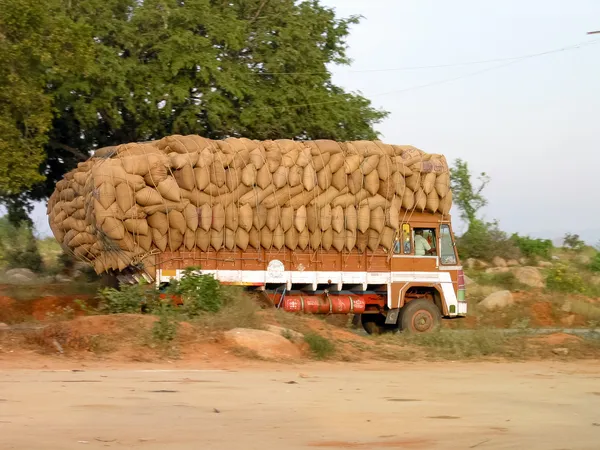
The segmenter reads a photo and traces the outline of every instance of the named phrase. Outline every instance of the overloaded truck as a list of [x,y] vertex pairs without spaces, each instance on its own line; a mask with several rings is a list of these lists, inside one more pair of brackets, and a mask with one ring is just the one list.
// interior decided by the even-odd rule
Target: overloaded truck
[[388,330],[430,331],[438,325],[441,318],[461,317],[467,313],[464,277],[456,250],[449,212],[452,202],[448,166],[443,155],[428,154],[412,146],[389,145],[378,141],[257,141],[241,138],[211,140],[196,136],[174,136],[151,142],[133,143],[101,149],[58,182],[48,204],[49,222],[55,236],[66,251],[91,264],[97,272],[115,274],[122,280],[146,279],[161,286],[182,277],[186,268],[200,267],[203,274],[211,274],[222,283],[241,285],[262,293],[276,307],[290,312],[359,315],[366,331],[373,334]]

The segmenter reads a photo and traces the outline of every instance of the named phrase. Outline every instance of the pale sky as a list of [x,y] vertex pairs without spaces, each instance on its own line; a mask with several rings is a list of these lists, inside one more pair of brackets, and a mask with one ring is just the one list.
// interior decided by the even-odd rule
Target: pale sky
[[[579,233],[591,244],[600,240],[598,185],[600,174],[600,44],[523,60],[509,65],[505,62],[405,71],[351,72],[364,70],[452,64],[530,55],[600,39],[600,35],[586,35],[587,31],[600,30],[600,0],[452,0],[321,0],[324,5],[334,7],[341,18],[357,13],[364,16],[360,24],[353,27],[348,42],[352,66],[333,69],[335,83],[349,90],[358,91],[391,114],[378,128],[385,143],[410,144],[429,152],[445,154],[449,162],[459,158],[467,160],[474,174],[485,170],[493,180],[484,193],[490,202],[485,212],[485,219],[498,219],[503,230],[556,239],[568,231]],[[48,232],[44,208],[36,208],[35,222],[40,232]],[[507,66],[452,81],[442,82],[500,65]],[[412,88],[438,82],[443,83],[417,89]]]

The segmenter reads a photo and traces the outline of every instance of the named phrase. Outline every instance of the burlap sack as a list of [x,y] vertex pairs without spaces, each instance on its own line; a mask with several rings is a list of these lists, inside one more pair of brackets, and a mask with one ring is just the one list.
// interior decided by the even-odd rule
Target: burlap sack
[[331,228],[332,216],[332,211],[331,206],[328,204],[321,208],[319,216],[319,228],[324,232]]
[[354,205],[349,205],[345,210],[345,228],[350,231],[355,231],[358,227],[358,214],[356,209]]
[[186,250],[191,251],[195,248],[195,231],[192,230],[188,228],[184,233],[183,244]]
[[235,232],[239,226],[239,216],[237,207],[233,204],[230,204],[225,210],[225,227],[231,231]]
[[310,202],[310,206],[313,206],[320,209],[329,204],[341,193],[335,187],[331,186],[325,191],[322,191],[315,199]]
[[406,187],[404,193],[402,197],[402,205],[405,210],[409,211],[413,209],[415,205],[415,197],[414,193],[410,188]]
[[270,172],[273,173],[280,167],[282,160],[282,155],[280,152],[274,151],[269,151],[265,152],[266,164]]
[[379,194],[374,195],[376,196],[368,197],[359,203],[361,206],[366,205],[372,210],[378,207],[382,208],[386,209],[385,208],[389,207],[390,202],[385,198]]
[[385,215],[384,211],[382,207],[377,207],[371,211],[370,218],[370,228],[380,233],[381,233],[385,225]]
[[230,168],[226,170],[226,177],[225,175],[226,180],[225,184],[230,192],[235,191],[241,183],[242,173],[242,169]]
[[336,189],[340,190],[347,186],[347,175],[343,167],[339,169],[332,175],[332,180],[331,185],[335,187]]
[[212,164],[214,160],[214,156],[210,149],[206,148],[199,153],[199,157],[197,163],[196,162],[196,167],[201,168],[208,168]]
[[264,228],[260,230],[261,236],[261,246],[266,249],[268,250],[272,248],[273,246],[273,231],[271,231],[268,227],[264,227]]
[[369,229],[367,235],[367,245],[368,249],[372,252],[376,252],[378,250],[381,240],[381,234],[375,230],[371,229]]
[[[149,234],[149,228],[148,223],[146,219],[128,219],[124,221],[124,226],[126,230],[135,235],[145,235]],[[80,233],[81,236],[85,233]],[[92,241],[88,243],[93,243]],[[72,243],[69,244],[72,245]]]
[[272,182],[276,189],[279,189],[287,185],[287,181],[289,172],[289,168],[282,166],[278,167],[276,171],[272,174]]
[[293,208],[289,207],[283,207],[285,208],[281,208],[281,215],[280,224],[282,228],[284,233],[288,231],[293,225],[294,217],[294,212]]
[[197,212],[199,221],[198,226],[207,232],[210,230],[212,223],[212,207],[208,204],[198,207]]
[[441,213],[445,215],[450,213],[450,210],[452,206],[452,191],[448,191],[447,195],[441,199],[439,203],[438,210]]
[[435,183],[435,189],[437,193],[440,198],[444,198],[448,193],[450,189],[450,178],[448,173],[443,173],[438,175],[437,175]]
[[328,251],[332,248],[333,242],[333,230],[331,227],[326,230],[322,232],[322,236],[321,238],[322,242],[322,246],[324,250]]
[[250,160],[249,164],[253,165],[257,170],[262,168],[265,164],[265,157],[266,159],[265,153],[263,148],[259,148],[252,150],[250,153]]
[[220,250],[223,246],[225,230],[224,228],[219,231],[213,229],[210,233],[211,233],[210,238],[211,247],[216,251]]
[[415,210],[422,212],[425,210],[427,201],[427,196],[424,192],[422,188],[419,188],[415,193]]
[[226,173],[225,166],[222,160],[216,158],[209,168],[210,178],[210,182],[216,186],[221,187],[225,185],[226,179]]
[[238,216],[239,220],[239,227],[243,229],[247,233],[252,228],[253,222],[253,211],[250,205],[247,204],[240,207]]
[[426,206],[426,210],[432,213],[434,213],[438,211],[440,203],[440,200],[436,190],[434,189],[427,195]]
[[275,189],[273,185],[270,185],[265,189],[254,187],[247,193],[241,196],[239,200],[240,205],[246,204],[250,204],[250,206],[255,207],[263,202],[266,197],[274,193]]
[[333,248],[337,250],[338,252],[342,252],[344,249],[346,241],[345,232],[345,230],[341,230],[340,232],[333,230],[332,243]]
[[236,232],[231,230],[227,228],[225,228],[224,233],[224,240],[223,244],[226,249],[231,251],[235,248],[236,244]]
[[242,182],[247,186],[253,187],[256,183],[257,175],[257,169],[252,165],[250,164],[243,168],[242,173]]
[[359,192],[363,188],[364,178],[361,172],[358,170],[348,175],[347,181],[347,186],[350,193],[355,194]]
[[372,156],[367,156],[363,161],[361,165],[361,170],[363,174],[365,176],[369,174],[373,171],[377,169],[379,162],[380,158],[379,155],[370,155]]
[[288,152],[283,155],[281,165],[287,168],[290,168],[296,164],[296,160],[297,160],[300,152],[298,148],[294,148]]
[[[98,187],[96,197],[100,204],[106,209],[110,207],[116,200],[116,196],[115,187],[107,182],[105,182]],[[67,192],[67,188],[66,190],[61,191],[61,200],[67,202],[73,200],[74,196],[70,195],[62,195]],[[68,191],[72,193],[72,190]]]
[[249,245],[253,247],[254,249],[259,250],[261,247],[261,234],[259,230],[254,227],[250,230],[249,235]]
[[357,154],[353,154],[355,155],[348,155],[345,159],[344,163],[344,167],[345,173],[349,175],[357,171],[359,168],[361,164],[362,160],[361,156]]
[[161,235],[165,235],[167,233],[169,226],[169,221],[166,214],[161,212],[157,212],[148,216],[147,221],[149,226],[153,229],[158,230]]
[[420,187],[421,182],[421,178],[419,174],[414,174],[410,176],[405,178],[405,182],[406,186],[412,190],[413,192],[417,191]]
[[168,214],[169,224],[169,228],[176,230],[181,234],[185,233],[186,227],[187,229],[186,221],[182,213],[174,210]]
[[396,167],[390,156],[386,155],[380,157],[379,162],[377,168],[377,172],[381,181],[385,181],[389,179],[395,171]]
[[305,227],[303,231],[299,233],[298,238],[298,247],[302,250],[307,250],[305,249],[309,246],[310,240],[310,233],[306,227]]
[[136,236],[137,243],[139,247],[144,251],[142,252],[146,252],[150,251],[152,244],[152,233],[149,228],[149,232],[148,235],[140,235]]
[[243,228],[241,228],[241,227],[237,229],[235,239],[235,245],[243,251],[246,251],[247,247],[248,247],[250,238],[249,236],[249,232]]
[[167,247],[168,241],[167,235],[165,234],[161,234],[159,230],[158,230],[154,228],[152,230],[152,237],[154,245],[161,251],[165,251]]
[[144,176],[150,172],[151,168],[160,166],[167,167],[170,163],[168,157],[164,154],[154,154],[129,156],[123,158],[119,160],[122,166],[127,173]]
[[259,230],[263,228],[266,224],[268,216],[268,211],[263,205],[259,205],[253,209],[253,226]]
[[168,247],[170,251],[175,252],[179,250],[183,244],[183,234],[180,230],[176,229],[170,229],[167,235],[168,243]]
[[259,170],[258,168],[256,179],[256,184],[262,189],[266,189],[272,182],[272,176],[267,165],[265,163]]
[[194,173],[195,182],[195,186],[197,186],[197,189],[202,190],[206,189],[210,182],[210,175],[208,167],[204,167],[202,168],[198,167],[193,169]]
[[295,164],[303,168],[309,164],[311,162],[312,158],[310,148],[302,147],[304,148],[299,149],[299,152],[298,157]]
[[196,165],[199,157],[199,153],[195,153],[179,154],[174,152],[168,154],[169,162],[170,160],[170,165],[172,169],[181,169],[186,166],[190,167],[190,168]]
[[426,195],[427,195],[433,191],[435,187],[435,182],[437,177],[435,173],[428,173],[426,174],[422,174],[421,177],[422,177],[421,184],[422,188]]
[[[225,224],[225,210],[222,204],[215,204],[212,208],[212,229],[216,231],[220,231],[224,228]],[[211,245],[213,239],[211,234]],[[214,246],[212,247],[217,249]]]
[[345,232],[345,236],[344,245],[347,251],[350,252],[353,250],[356,245],[357,238],[357,234],[356,230],[350,231],[351,230],[346,230]]
[[247,166],[250,162],[250,151],[246,149],[242,149],[244,150],[237,151],[234,155],[229,167],[233,169],[238,169],[240,170]]
[[285,204],[295,209],[305,205],[308,205],[323,192],[321,190],[318,186],[311,191],[304,191],[296,195],[289,200],[290,201]]
[[211,240],[211,232],[205,230],[201,228],[198,228],[195,233],[195,242],[197,247],[201,250],[206,252],[209,249]]
[[381,240],[380,244],[387,253],[393,250],[393,245],[395,240],[396,232],[395,230],[389,227],[385,227],[381,233]]
[[292,187],[286,186],[278,190],[264,199],[263,204],[268,209],[272,208],[276,206],[281,206],[291,201],[293,197],[302,192],[303,188],[301,184],[298,186]]
[[189,204],[184,208],[183,213],[187,228],[195,232],[198,227],[199,223],[199,216],[197,208],[193,204]]
[[285,246],[292,251],[295,251],[298,245],[299,235],[297,231],[294,227],[292,227],[287,231],[285,233]]
[[345,155],[341,152],[333,154],[332,154],[328,164],[332,173],[336,173],[339,170],[344,168]]
[[164,199],[172,201],[177,202],[181,201],[181,195],[179,187],[177,183],[173,177],[168,177],[168,178],[160,182],[157,187],[157,190]]
[[318,185],[322,190],[326,190],[327,189],[331,186],[332,180],[332,174],[331,170],[329,166],[325,166],[317,173],[317,177]]
[[[364,187],[371,195],[375,195],[380,189],[380,181],[379,177],[378,172],[374,170],[364,177]],[[387,182],[382,182],[381,185],[387,185]]]
[[280,208],[276,207],[272,208],[267,211],[266,226],[270,231],[274,231],[279,224],[280,222],[280,216],[281,212]]
[[332,207],[335,207],[340,206],[344,208],[348,206],[356,204],[356,195],[351,194],[349,193],[345,193],[347,194],[342,194],[335,197],[331,203]]
[[144,178],[144,181],[148,186],[155,187],[162,181],[163,181],[169,176],[169,171],[167,167],[163,165],[153,165],[143,178]]
[[291,187],[297,186],[301,184],[304,170],[300,167],[298,166],[292,166],[289,170],[287,183]]
[[325,167],[328,163],[331,157],[331,153],[322,153],[318,154],[313,154],[313,157],[312,162],[315,172],[318,172]]
[[320,229],[318,227],[314,232],[310,232],[309,243],[311,249],[314,250],[318,250],[321,246],[322,237],[322,233]]
[[369,229],[370,223],[371,211],[368,205],[363,205],[358,209],[357,216],[357,228],[361,233],[365,233]]
[[306,208],[303,204],[295,211],[294,220],[294,226],[298,233],[302,233],[306,227],[307,217],[307,212]]
[[204,193],[214,197],[225,194],[229,192],[228,188],[226,187],[224,183],[222,187],[218,187],[214,184],[210,183],[204,190]]
[[344,210],[341,206],[337,206],[331,209],[331,215],[332,213],[331,226],[335,232],[340,233],[345,227],[345,223]]
[[310,163],[304,167],[303,174],[302,183],[306,191],[310,191],[314,189],[317,184],[317,176],[316,172],[314,168]]

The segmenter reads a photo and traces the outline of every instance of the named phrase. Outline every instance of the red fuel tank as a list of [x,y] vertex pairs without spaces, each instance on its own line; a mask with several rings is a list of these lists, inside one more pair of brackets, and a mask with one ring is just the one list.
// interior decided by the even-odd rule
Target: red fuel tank
[[359,314],[365,311],[365,302],[360,296],[344,295],[296,295],[286,295],[283,304],[283,309],[288,312],[300,312],[316,314],[342,314],[355,313]]

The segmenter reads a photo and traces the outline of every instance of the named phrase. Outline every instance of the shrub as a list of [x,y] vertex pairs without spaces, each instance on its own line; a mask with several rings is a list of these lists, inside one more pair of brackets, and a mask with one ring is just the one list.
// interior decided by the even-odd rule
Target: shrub
[[434,355],[449,359],[460,357],[475,357],[497,355],[504,355],[506,352],[505,346],[507,339],[501,331],[489,329],[482,329],[470,331],[459,332],[441,329],[431,333],[425,333],[410,335],[402,335],[399,337],[408,343],[427,348]]
[[564,247],[572,249],[577,251],[582,250],[585,246],[585,241],[581,240],[579,235],[577,234],[566,233],[563,239],[563,243]]
[[217,313],[223,306],[223,297],[220,283],[211,275],[201,275],[199,267],[190,267],[185,270],[182,279],[172,281],[167,291],[170,294],[181,296],[185,313],[192,317],[204,312]]
[[489,260],[496,256],[499,256],[508,259],[515,259],[519,257],[520,253],[514,242],[508,238],[507,234],[500,230],[497,222],[488,223],[476,220],[471,223],[467,232],[457,239],[457,245],[461,258],[475,258],[485,260]]
[[99,294],[100,302],[98,312],[106,314],[135,313],[140,313],[144,307],[152,309],[155,307],[157,300],[157,292],[149,285],[145,283],[130,285],[121,285],[120,289],[108,288],[102,289]]
[[7,217],[0,217],[0,259],[7,268],[26,268],[36,272],[41,272],[44,267],[42,258],[39,251],[32,227],[24,223],[19,226],[15,226],[9,222]]
[[313,333],[307,333],[304,337],[305,342],[307,343],[312,354],[314,358],[319,359],[325,359],[331,356],[335,351],[335,347],[333,343],[328,339],[316,333],[312,332]]
[[594,272],[600,272],[600,252],[598,252],[594,257],[591,262],[589,266],[589,269]]
[[530,258],[533,257],[538,256],[545,259],[550,259],[553,246],[552,241],[547,239],[537,239],[526,236],[520,236],[516,233],[511,236],[511,240],[520,251],[522,255]]
[[177,330],[178,324],[176,318],[174,317],[172,305],[168,303],[163,303],[161,302],[155,307],[153,312],[158,315],[158,319],[154,324],[152,330],[152,335],[154,339],[162,343],[170,342],[174,340],[177,334]]
[[478,273],[472,273],[473,277],[477,284],[485,286],[494,286],[503,288],[511,291],[528,288],[527,286],[519,282],[512,272],[498,273],[489,273],[482,272]]
[[549,290],[561,292],[576,293],[586,293],[586,284],[579,274],[563,264],[557,264],[548,270],[546,282]]

